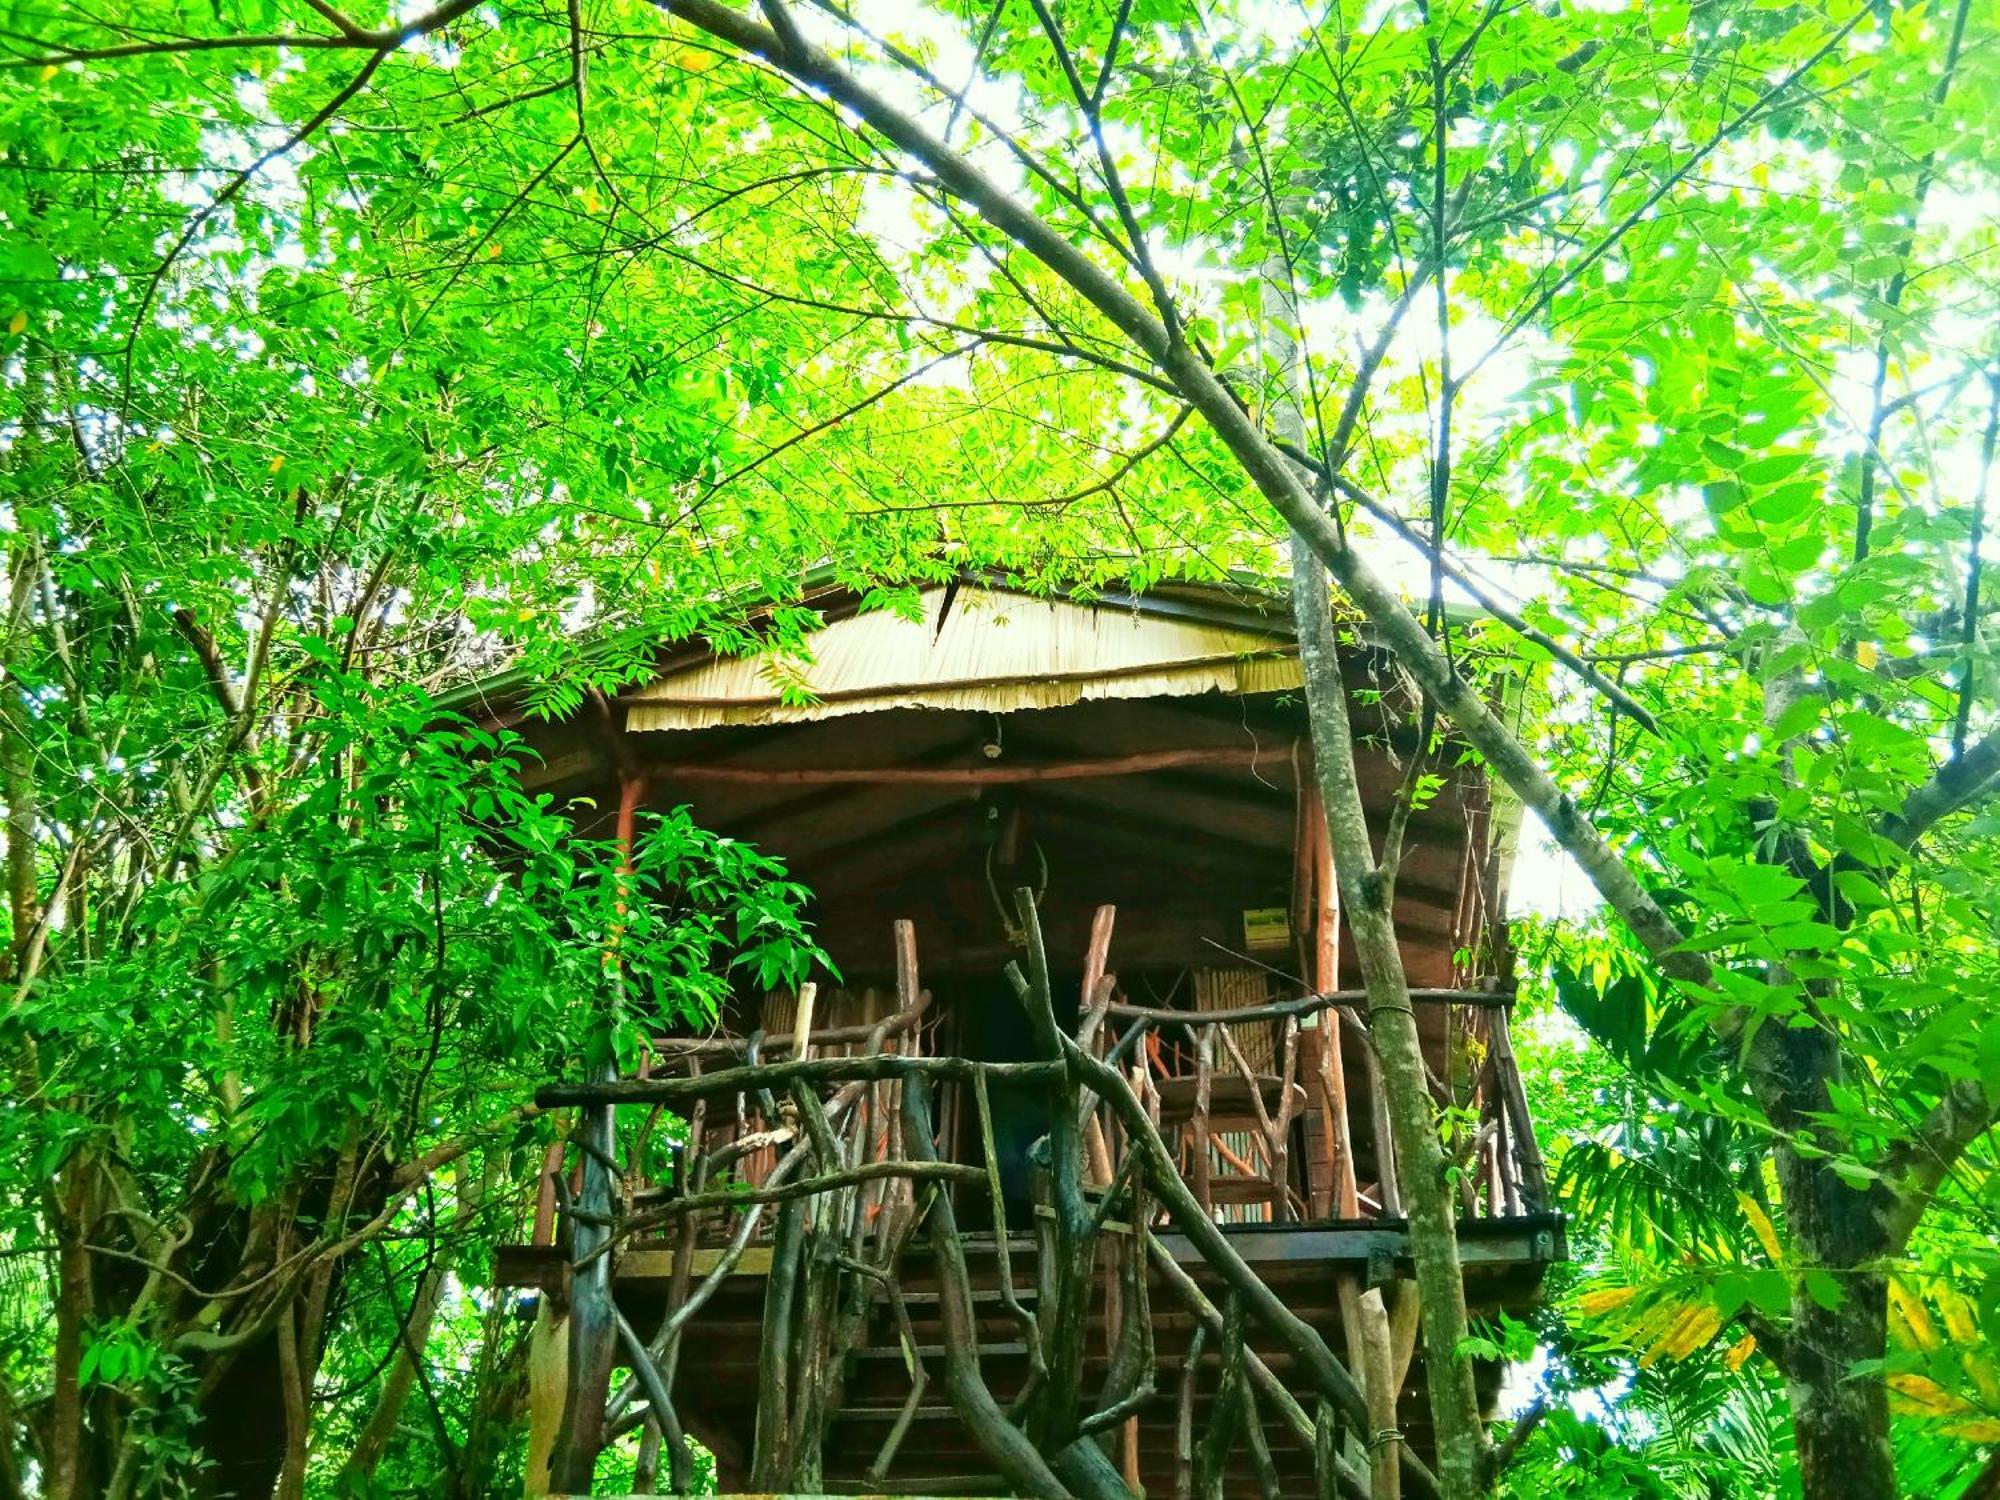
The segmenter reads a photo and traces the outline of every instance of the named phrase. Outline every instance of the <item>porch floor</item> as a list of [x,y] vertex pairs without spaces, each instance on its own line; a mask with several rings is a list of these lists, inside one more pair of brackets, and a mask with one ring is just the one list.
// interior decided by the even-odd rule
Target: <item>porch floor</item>
[[[905,1359],[885,1301],[872,1307],[864,1336],[848,1355],[823,1453],[823,1488],[828,1494],[986,1495],[1007,1493],[944,1395],[939,1278],[921,1239],[898,1262],[898,1278],[928,1382],[887,1475],[870,1478],[871,1466],[912,1389]],[[752,1245],[689,1330],[682,1381],[684,1424],[716,1455],[718,1484],[725,1494],[745,1487],[756,1425],[764,1295],[770,1248]],[[1346,1349],[1338,1302],[1342,1271],[1366,1282],[1411,1274],[1406,1222],[1373,1220],[1223,1227],[1233,1246],[1292,1311],[1313,1325],[1337,1352]],[[1549,1264],[1566,1254],[1561,1215],[1466,1219],[1459,1226],[1468,1302],[1475,1312],[1519,1309],[1535,1302]],[[1177,1399],[1196,1319],[1156,1270],[1151,1280],[1157,1391],[1137,1417],[1137,1460],[1147,1494],[1174,1494]],[[965,1234],[982,1373],[1003,1405],[1027,1377],[1027,1348],[1003,1301],[992,1232]],[[621,1256],[614,1285],[618,1303],[637,1328],[648,1329],[663,1315],[674,1251],[641,1243]],[[1310,1449],[1267,1407],[1261,1410],[1266,1441],[1285,1496],[1315,1494]],[[560,1292],[567,1270],[562,1251],[550,1247],[503,1247],[497,1269],[501,1284]],[[1429,1459],[1432,1442],[1422,1351],[1416,1353],[1399,1400],[1399,1422],[1414,1451]],[[1224,1297],[1219,1283],[1185,1235],[1163,1230],[1158,1241],[1217,1304]],[[1007,1238],[1019,1300],[1033,1307],[1034,1237],[1016,1232]],[[1209,1351],[1194,1372],[1196,1433],[1208,1417],[1220,1369]],[[1093,1316],[1084,1389],[1095,1391],[1107,1368],[1107,1337],[1101,1310]],[[1239,1456],[1224,1479],[1227,1500],[1264,1494],[1254,1469]],[[1282,1380],[1294,1364],[1285,1351],[1253,1332],[1249,1345]],[[1503,1371],[1486,1364],[1477,1373],[1482,1400],[1495,1399]],[[712,1268],[719,1249],[696,1250],[694,1275]]]

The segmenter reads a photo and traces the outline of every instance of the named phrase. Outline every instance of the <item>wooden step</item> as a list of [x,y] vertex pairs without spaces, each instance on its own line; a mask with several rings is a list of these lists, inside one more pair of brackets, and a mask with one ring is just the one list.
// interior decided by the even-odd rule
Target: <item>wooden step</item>
[[[900,1364],[903,1358],[903,1350],[897,1345],[867,1345],[852,1351],[851,1357],[858,1360],[890,1360]],[[1027,1353],[1027,1346],[1023,1341],[983,1342],[978,1349],[981,1358],[1023,1356]],[[947,1346],[940,1344],[919,1344],[915,1352],[921,1360],[942,1359],[947,1352]]]
[[[920,1307],[936,1307],[942,1302],[943,1293],[941,1289],[932,1288],[920,1290],[903,1290],[903,1302],[913,1312]],[[970,1298],[974,1304],[1004,1304],[1003,1291],[997,1287],[979,1287],[971,1289]],[[1038,1295],[1034,1285],[1017,1285],[1015,1292],[1016,1300],[1026,1307],[1036,1303]],[[874,1298],[878,1305],[885,1308],[891,1305],[887,1292],[878,1289]]]
[[[1259,1130],[1251,1083],[1239,1074],[1229,1073],[1212,1076],[1209,1103],[1210,1130]],[[1190,1121],[1196,1105],[1197,1079],[1187,1077],[1158,1080],[1161,1123],[1168,1126]],[[1261,1097],[1266,1114],[1275,1121],[1283,1095],[1283,1081],[1274,1075],[1260,1075],[1256,1080],[1256,1095]],[[1295,1119],[1303,1113],[1306,1105],[1305,1090],[1295,1082],[1292,1087],[1292,1114]]]
[[1276,1187],[1266,1178],[1236,1174],[1213,1176],[1208,1183],[1211,1203],[1233,1205],[1248,1205],[1269,1204],[1278,1200],[1282,1190]]
[[1003,1495],[1010,1493],[1006,1481],[996,1474],[975,1473],[909,1477],[892,1475],[878,1480],[870,1480],[864,1475],[843,1476],[827,1475],[821,1481],[827,1494],[869,1494],[925,1496],[970,1496]]
[[[835,1420],[865,1423],[887,1423],[896,1419],[902,1411],[900,1404],[893,1406],[841,1406],[833,1414]],[[920,1404],[912,1414],[912,1422],[939,1422],[956,1420],[956,1409],[947,1404]]]

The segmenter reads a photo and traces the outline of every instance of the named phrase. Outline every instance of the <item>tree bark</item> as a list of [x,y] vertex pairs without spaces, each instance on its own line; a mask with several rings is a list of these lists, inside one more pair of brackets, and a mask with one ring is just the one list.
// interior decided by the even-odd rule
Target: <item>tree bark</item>
[[1894,1251],[1889,1225],[1895,1209],[1894,1194],[1879,1183],[1856,1189],[1841,1179],[1830,1164],[1847,1148],[1822,1122],[1833,1110],[1832,1087],[1842,1076],[1839,1042],[1824,1023],[1802,1028],[1771,1021],[1760,1028],[1752,1049],[1752,1079],[1764,1110],[1779,1134],[1775,1158],[1781,1201],[1797,1260],[1810,1271],[1794,1281],[1784,1361],[1803,1491],[1808,1500],[1897,1500],[1886,1384],[1879,1375],[1858,1379],[1851,1374],[1856,1362],[1883,1359],[1887,1345],[1887,1280],[1883,1263]]
[[81,1163],[73,1160],[60,1176],[55,1224],[58,1237],[53,1382],[47,1451],[46,1493],[50,1500],[79,1500],[83,1493],[83,1398],[79,1377],[84,1323],[92,1308],[90,1258],[84,1242],[83,1212],[85,1193]]
[[550,1493],[553,1461],[568,1382],[567,1367],[570,1343],[567,1308],[557,1309],[547,1293],[543,1294],[529,1338],[527,1355],[528,1437],[523,1490],[525,1500],[535,1500]]
[[[1899,1493],[1895,1479],[1886,1385],[1879,1377],[1856,1379],[1850,1373],[1856,1361],[1881,1359],[1886,1352],[1887,1278],[1880,1270],[1845,1267],[1831,1273],[1843,1292],[1838,1307],[1827,1308],[1802,1287],[1794,1291],[1787,1340],[1790,1367],[1787,1377],[1803,1493],[1809,1500],[1895,1500]],[[1801,1254],[1812,1258],[1816,1253],[1808,1236],[1794,1234]]]
[[1369,996],[1369,1021],[1407,1205],[1427,1366],[1427,1382],[1438,1447],[1438,1479],[1447,1500],[1481,1494],[1486,1446],[1470,1361],[1460,1350],[1469,1328],[1447,1165],[1434,1118],[1418,1033],[1392,917],[1393,874],[1376,867],[1355,766],[1345,688],[1339,665],[1325,574],[1301,537],[1293,541],[1293,598],[1314,750],[1342,900]]
[[419,1281],[408,1320],[403,1327],[399,1346],[370,1414],[342,1468],[343,1477],[357,1480],[372,1475],[391,1442],[417,1377],[417,1362],[423,1357],[433,1321],[441,1303],[446,1280],[445,1267],[435,1264]]

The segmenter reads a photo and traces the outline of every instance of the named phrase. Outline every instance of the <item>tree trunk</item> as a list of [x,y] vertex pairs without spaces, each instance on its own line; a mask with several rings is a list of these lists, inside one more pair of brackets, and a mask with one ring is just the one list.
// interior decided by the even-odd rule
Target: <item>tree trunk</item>
[[[1293,611],[1313,746],[1314,768],[1333,856],[1335,876],[1368,996],[1370,1035],[1409,1221],[1427,1363],[1427,1384],[1437,1438],[1438,1476],[1445,1500],[1476,1496],[1484,1490],[1487,1444],[1469,1358],[1460,1353],[1468,1325],[1452,1195],[1393,915],[1396,850],[1384,851],[1385,866],[1377,863],[1358,779],[1344,679],[1339,662],[1326,569],[1303,534],[1294,528],[1290,549]],[[1270,419],[1280,436],[1304,447],[1304,415],[1298,392],[1297,314],[1283,266],[1274,264],[1266,274],[1263,296],[1278,388]],[[1387,1377],[1386,1320],[1377,1296],[1358,1343],[1376,1344],[1366,1365]],[[1393,1423],[1396,1391],[1371,1391],[1371,1421]],[[1382,1493],[1396,1494],[1395,1464],[1382,1464]],[[1378,1430],[1370,1446],[1390,1441]]]
[[[1839,1306],[1827,1309],[1802,1287],[1794,1291],[1788,1342],[1788,1390],[1794,1417],[1795,1439],[1805,1500],[1897,1500],[1885,1381],[1878,1376],[1851,1379],[1849,1372],[1857,1361],[1882,1359],[1886,1349],[1887,1278],[1878,1270],[1845,1269],[1834,1273],[1843,1293]],[[1805,1235],[1795,1237],[1802,1255],[1817,1259]]]
[[567,1367],[570,1340],[567,1324],[567,1309],[556,1309],[549,1294],[542,1294],[528,1343],[527,1376],[529,1426],[524,1482],[524,1500],[535,1500],[550,1493],[552,1460],[559,1433],[568,1378]]
[[357,1480],[371,1476],[398,1428],[404,1408],[417,1380],[418,1370],[446,1284],[445,1266],[436,1264],[421,1278],[397,1351],[368,1420],[356,1440],[341,1472],[345,1478]]
[[1446,1500],[1481,1494],[1486,1446],[1470,1360],[1459,1351],[1469,1331],[1452,1199],[1391,909],[1393,877],[1376,868],[1356,773],[1345,689],[1338,662],[1325,571],[1296,534],[1292,546],[1294,612],[1316,760],[1341,893],[1369,997],[1369,1021],[1407,1206],[1427,1366],[1427,1382],[1438,1447],[1438,1478]]
[[84,1324],[92,1309],[90,1259],[84,1243],[84,1187],[81,1161],[73,1160],[59,1177],[59,1211],[54,1217],[58,1236],[54,1355],[45,1491],[50,1500],[78,1500],[87,1492],[83,1462],[83,1398],[79,1375]]
[[1805,1500],[1897,1500],[1885,1380],[1878,1374],[1856,1379],[1851,1373],[1856,1362],[1881,1359],[1886,1351],[1887,1279],[1882,1265],[1893,1249],[1887,1226],[1893,1195],[1877,1183],[1858,1190],[1842,1180],[1830,1163],[1846,1144],[1818,1121],[1832,1111],[1831,1086],[1841,1077],[1839,1042],[1825,1023],[1798,1029],[1773,1021],[1762,1026],[1753,1046],[1752,1073],[1764,1110],[1780,1134],[1775,1158],[1781,1201],[1798,1262],[1810,1271],[1795,1282],[1784,1362]]

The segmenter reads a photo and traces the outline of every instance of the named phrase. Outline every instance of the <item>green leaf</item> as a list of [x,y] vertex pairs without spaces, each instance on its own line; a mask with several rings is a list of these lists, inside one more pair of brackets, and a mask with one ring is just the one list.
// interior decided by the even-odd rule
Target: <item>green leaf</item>
[[1809,1297],[1822,1308],[1830,1311],[1838,1309],[1844,1303],[1846,1294],[1841,1282],[1830,1273],[1816,1268],[1803,1271],[1801,1282]]

